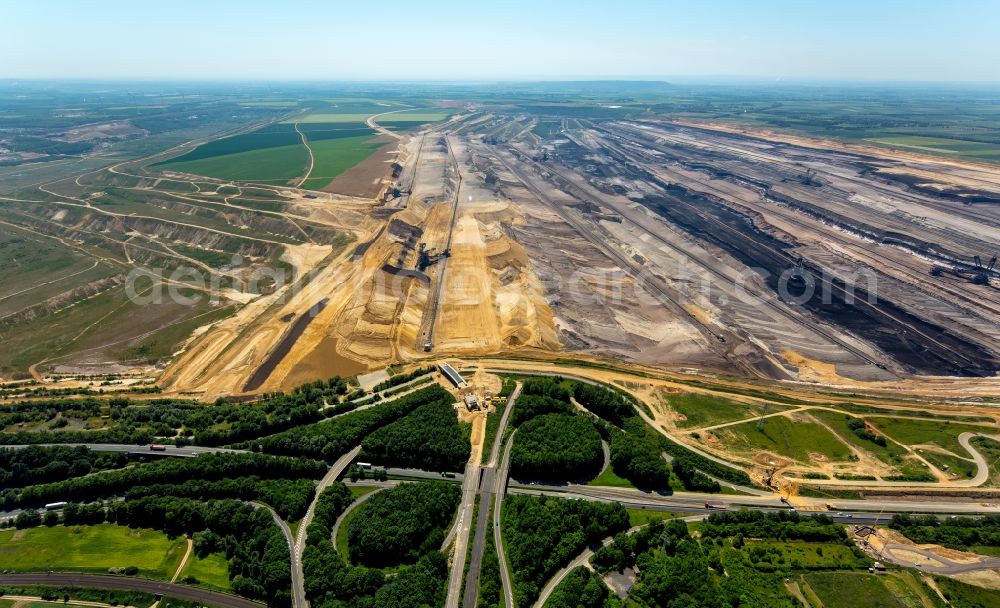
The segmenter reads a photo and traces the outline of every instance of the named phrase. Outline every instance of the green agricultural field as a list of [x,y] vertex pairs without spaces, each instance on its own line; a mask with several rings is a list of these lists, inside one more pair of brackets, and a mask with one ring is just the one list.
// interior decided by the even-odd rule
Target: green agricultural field
[[[674,411],[685,418],[676,422],[678,428],[697,428],[757,417],[764,411],[764,406],[757,404],[748,404],[712,395],[697,393],[684,393],[675,395],[669,395],[664,398],[668,406]],[[773,413],[787,409],[782,406],[776,406],[770,403],[767,407],[768,413]]]
[[309,143],[323,140],[355,137],[367,135],[376,135],[375,131],[362,122],[351,122],[341,123],[304,123],[299,125],[299,129],[304,133]]
[[426,124],[439,122],[445,120],[454,114],[454,111],[438,110],[418,110],[414,111],[408,111],[385,115],[377,119],[378,124],[392,130],[406,130],[418,127]]
[[228,563],[224,553],[212,553],[203,558],[192,555],[177,581],[184,582],[189,577],[197,579],[197,583],[210,588],[227,591],[231,588],[228,571]]
[[136,530],[111,524],[93,526],[62,526],[33,528],[25,530],[8,530],[0,532],[0,569],[19,571],[70,571],[105,572],[110,568],[137,566],[141,576],[170,579],[186,551],[187,543],[183,538],[171,540],[162,532],[143,529]]
[[375,138],[368,135],[360,136],[312,141],[308,142],[314,154],[314,166],[309,178],[302,184],[302,188],[313,189],[322,189],[336,176],[367,158],[382,145],[375,142]]
[[384,112],[393,110],[393,108],[383,108],[370,113],[357,113],[353,112],[337,113],[314,113],[295,119],[291,119],[285,122],[292,123],[297,122],[301,124],[318,123],[363,123],[371,116],[380,112]]
[[850,454],[849,449],[830,432],[818,424],[802,420],[794,421],[784,416],[774,416],[763,420],[763,424],[760,428],[757,421],[743,423],[722,429],[716,432],[716,437],[729,448],[751,453],[766,451],[804,463],[810,462],[810,454],[815,453],[833,461],[844,461]]
[[293,125],[281,124],[267,126],[249,133],[219,139],[208,142],[183,155],[153,166],[191,161],[252,151],[275,147],[284,147],[299,144],[300,138]]
[[992,433],[996,431],[995,426],[980,426],[946,421],[932,420],[921,420],[872,416],[867,418],[868,422],[887,435],[903,444],[912,446],[926,444],[936,445],[957,455],[962,456],[968,455],[958,442],[958,436],[965,432],[981,432]]
[[937,137],[905,135],[903,136],[891,136],[865,139],[866,141],[894,148],[948,156],[963,156],[969,158],[993,162],[1000,162],[1000,145],[993,143]]
[[284,184],[302,175],[308,162],[308,154],[304,146],[300,143],[277,147],[271,147],[184,161],[171,161],[156,165],[159,169],[188,173],[227,180],[263,182],[277,184]]

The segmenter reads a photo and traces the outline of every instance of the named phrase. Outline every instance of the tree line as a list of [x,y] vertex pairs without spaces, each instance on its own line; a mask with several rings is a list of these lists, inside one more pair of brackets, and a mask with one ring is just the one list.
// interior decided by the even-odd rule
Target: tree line
[[[545,414],[529,420],[518,429],[511,452],[511,471],[514,476],[521,479],[553,481],[588,480],[599,474],[604,464],[601,438],[591,421],[584,417],[564,414]],[[514,410],[521,406],[519,402]]]
[[369,461],[388,466],[409,467],[433,471],[460,471],[472,452],[469,437],[471,425],[459,422],[454,406],[454,398],[444,389],[432,392],[437,396],[400,419],[371,433],[362,443],[362,457]]
[[306,547],[303,556],[303,566],[306,595],[312,605],[321,608],[381,608],[387,606],[397,608],[418,608],[443,605],[448,566],[443,555],[438,550],[432,550],[417,559],[413,565],[399,567],[394,576],[387,576],[381,570],[361,565],[348,565],[336,549],[331,537],[333,524],[354,499],[344,484],[335,483],[320,495],[312,523],[307,531]]
[[295,521],[303,518],[315,493],[315,484],[311,478],[287,479],[269,479],[254,475],[235,478],[228,478],[212,481],[201,479],[191,479],[178,484],[157,484],[131,487],[124,494],[126,500],[135,499],[150,496],[169,496],[200,499],[215,499],[230,498],[248,501],[257,501],[269,505],[286,521]]
[[317,479],[328,470],[324,462],[298,458],[280,457],[251,453],[216,453],[201,455],[195,458],[173,458],[158,460],[132,467],[45,484],[5,490],[0,497],[0,505],[5,510],[33,507],[56,501],[84,501],[116,495],[132,488],[157,484],[182,484],[192,479],[207,481],[252,476],[271,479]]
[[617,532],[625,530],[629,527],[628,513],[620,503],[608,504],[596,502],[517,495],[511,495],[504,499],[501,517],[502,535],[512,569],[516,606],[530,606],[536,599],[546,581],[585,547]]
[[913,541],[919,544],[933,543],[956,549],[964,549],[975,546],[1000,547],[1000,515],[986,515],[980,518],[957,517],[941,520],[934,516],[915,516],[907,514],[896,514],[890,523],[891,528],[900,532]]
[[295,427],[286,431],[241,444],[243,447],[252,448],[258,447],[267,453],[301,455],[332,460],[347,452],[364,438],[381,427],[401,418],[422,405],[439,400],[450,393],[438,385],[434,384],[374,408],[351,413],[334,419],[326,420],[311,425]]
[[68,503],[62,510],[62,516],[53,510],[42,514],[33,510],[22,511],[15,520],[16,527],[20,529],[42,525],[52,526],[61,523],[67,526],[102,524],[106,522],[123,526],[161,530],[171,536],[189,535],[192,539],[194,552],[202,558],[213,552],[223,552],[227,558],[232,591],[245,597],[266,601],[269,606],[284,608],[290,605],[290,555],[287,543],[280,529],[267,511],[236,500],[210,500],[161,496],[146,496],[129,500],[86,504]]
[[94,471],[120,468],[131,462],[127,454],[118,452],[94,452],[83,446],[32,446],[20,449],[0,449],[0,489],[12,488],[58,481],[71,477],[81,477]]
[[424,554],[438,549],[445,538],[445,530],[451,523],[460,500],[460,487],[455,484],[431,481],[403,484],[380,492],[366,501],[346,524],[350,562],[373,567],[384,567],[417,562]]
[[584,566],[578,566],[569,572],[563,580],[553,591],[545,605],[548,608],[621,608],[625,605],[616,595],[612,594],[599,576]]

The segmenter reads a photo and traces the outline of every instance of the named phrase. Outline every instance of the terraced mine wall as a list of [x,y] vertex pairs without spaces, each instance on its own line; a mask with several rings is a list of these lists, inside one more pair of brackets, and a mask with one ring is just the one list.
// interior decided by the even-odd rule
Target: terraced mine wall
[[243,387],[243,391],[252,391],[258,389],[267,379],[277,366],[290,351],[292,347],[315,317],[322,311],[329,302],[329,298],[324,298],[313,306],[305,313],[299,316],[265,360],[254,372]]
[[692,236],[719,247],[747,266],[759,270],[770,290],[779,295],[781,275],[794,268],[797,278],[787,281],[788,295],[796,301],[810,281],[817,287],[801,306],[817,316],[869,341],[904,365],[921,374],[981,377],[994,375],[1000,368],[1000,363],[983,347],[948,333],[944,328],[920,318],[883,298],[875,298],[869,303],[867,290],[855,288],[853,301],[848,296],[843,279],[833,277],[824,295],[822,270],[799,260],[788,251],[793,245],[760,230],[749,218],[710,198],[677,185],[660,183],[665,195],[646,195],[640,202]]

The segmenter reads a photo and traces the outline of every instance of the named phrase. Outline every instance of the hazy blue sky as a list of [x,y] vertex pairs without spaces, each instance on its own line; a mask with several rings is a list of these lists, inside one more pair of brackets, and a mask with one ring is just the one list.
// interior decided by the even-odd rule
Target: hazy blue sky
[[1000,1],[994,0],[748,1],[641,2],[625,0],[585,1],[528,0],[439,2],[433,0],[353,2],[167,0],[158,2],[86,0],[6,0],[0,3],[0,77],[308,79],[510,79],[602,77],[742,76],[790,79],[799,78],[1000,81]]

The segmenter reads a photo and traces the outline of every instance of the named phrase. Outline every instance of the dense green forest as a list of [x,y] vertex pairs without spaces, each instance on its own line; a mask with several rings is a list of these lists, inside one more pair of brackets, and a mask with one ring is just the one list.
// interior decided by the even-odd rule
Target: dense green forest
[[566,577],[555,589],[545,604],[546,608],[622,608],[625,604],[607,588],[599,576],[584,566],[578,566],[568,573]]
[[[135,401],[122,397],[113,397],[103,400],[95,398],[24,401],[0,405],[0,425],[7,427],[22,423],[52,422],[48,429],[5,433],[0,435],[0,442],[7,444],[53,443],[111,443],[146,444],[157,438],[165,438],[172,443],[214,446],[243,441],[310,423],[354,408],[357,404],[339,403],[348,390],[348,384],[338,376],[327,380],[319,380],[297,387],[290,394],[278,393],[265,394],[257,401],[247,403],[223,398],[209,405],[194,401],[175,399],[158,399]],[[91,420],[104,415],[108,417],[101,422],[111,427],[97,430],[60,430],[59,421],[68,419]],[[327,408],[324,403],[338,404]]]
[[625,419],[635,416],[634,401],[629,397],[619,391],[604,387],[595,386],[577,381],[573,388],[573,395],[578,403],[599,417],[608,421],[617,426],[622,427]]
[[307,531],[306,547],[303,556],[303,567],[306,595],[312,605],[327,608],[381,608],[386,606],[402,608],[418,608],[443,605],[448,566],[444,557],[435,547],[418,558],[414,564],[397,568],[393,576],[388,576],[382,570],[361,565],[348,565],[338,552],[331,539],[332,528],[336,520],[354,499],[344,484],[334,483],[320,495],[313,521]]
[[58,481],[74,477],[80,477],[95,471],[122,468],[131,461],[127,454],[118,452],[94,452],[85,447],[53,446],[44,447],[33,445],[22,449],[0,449],[0,490],[4,489]]
[[515,426],[519,426],[531,419],[546,414],[559,413],[572,414],[574,409],[571,403],[542,395],[522,394],[518,399],[510,418],[510,423]]
[[455,400],[447,391],[440,390],[437,397],[414,410],[400,420],[376,430],[362,442],[362,456],[365,460],[388,466],[408,467],[434,471],[461,471],[469,458],[471,449],[469,438],[471,425],[459,422],[454,406]]
[[848,539],[842,527],[831,523],[828,517],[806,517],[784,512],[769,514],[742,511],[714,514],[706,521],[699,538],[692,537],[686,523],[680,520],[655,521],[631,534],[617,533],[612,543],[598,550],[592,560],[593,566],[602,574],[634,567],[639,575],[629,597],[629,604],[642,607],[693,608],[796,608],[800,606],[788,593],[783,581],[793,572],[815,570],[864,570],[873,562]]
[[987,515],[980,518],[971,518],[959,517],[942,520],[932,515],[922,516],[914,516],[907,514],[896,514],[892,520],[889,527],[902,533],[911,540],[919,544],[932,543],[952,548],[961,549],[977,546],[1000,547],[1000,515]]
[[217,498],[231,498],[249,501],[257,501],[269,505],[284,519],[291,521],[299,520],[304,516],[313,497],[316,486],[311,478],[289,479],[268,479],[253,475],[234,478],[229,478],[213,481],[202,479],[191,479],[178,484],[159,484],[134,486],[125,492],[125,499],[133,499],[148,496],[173,496],[200,499]]
[[600,436],[591,421],[584,417],[564,414],[546,414],[531,419],[519,428],[515,436],[511,454],[511,472],[514,478],[551,481],[588,480],[599,474],[604,464]]
[[511,495],[504,499],[501,521],[503,540],[512,571],[515,596],[518,606],[530,606],[537,597],[542,587],[556,571],[567,563],[585,547],[604,538],[629,527],[628,514],[623,505],[520,495]]
[[382,567],[416,563],[424,555],[439,548],[445,537],[446,530],[453,520],[460,498],[460,489],[459,485],[442,482],[420,482],[403,484],[378,493],[361,506],[357,513],[352,513],[346,525],[350,562],[373,567]]
[[665,491],[670,491],[670,472],[666,461],[662,456],[662,450],[658,436],[639,418],[634,416],[624,420],[624,428],[622,432],[612,432],[610,444],[611,466],[616,474],[628,480],[638,488]]
[[158,460],[123,469],[107,471],[100,474],[68,479],[53,483],[30,486],[25,488],[5,490],[0,498],[0,505],[4,509],[35,507],[54,501],[84,501],[108,497],[136,487],[169,484],[183,484],[193,479],[212,481],[251,476],[270,479],[317,479],[328,470],[324,462],[299,458],[280,457],[251,453],[218,453],[201,455],[196,458],[179,458]]
[[347,414],[340,417],[290,429],[281,433],[261,438],[252,442],[268,453],[300,455],[333,460],[361,443],[364,438],[378,429],[401,418],[421,406],[443,399],[449,393],[438,385],[434,384],[377,407]]

